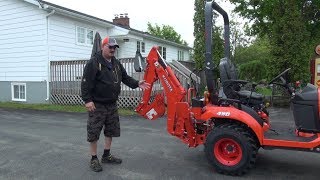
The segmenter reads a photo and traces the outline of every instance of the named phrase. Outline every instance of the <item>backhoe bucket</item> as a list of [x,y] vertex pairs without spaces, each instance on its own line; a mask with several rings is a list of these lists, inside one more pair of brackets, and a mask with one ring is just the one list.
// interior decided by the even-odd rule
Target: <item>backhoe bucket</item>
[[149,103],[140,103],[136,109],[137,114],[138,113],[147,119],[152,120],[154,120],[158,118],[163,116],[165,113],[165,107],[164,98],[163,94],[156,94],[154,101],[149,105],[147,104]]

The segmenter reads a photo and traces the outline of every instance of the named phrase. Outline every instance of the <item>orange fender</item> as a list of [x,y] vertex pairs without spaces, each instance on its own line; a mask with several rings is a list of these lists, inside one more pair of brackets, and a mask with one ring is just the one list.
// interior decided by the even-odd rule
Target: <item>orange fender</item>
[[251,116],[247,113],[236,108],[231,106],[231,107],[210,106],[209,106],[205,106],[207,107],[204,107],[204,111],[200,118],[203,120],[208,120],[217,118],[218,119],[224,118],[239,121],[247,125],[256,135],[260,143],[261,144],[262,144],[264,135],[263,134],[263,127]]

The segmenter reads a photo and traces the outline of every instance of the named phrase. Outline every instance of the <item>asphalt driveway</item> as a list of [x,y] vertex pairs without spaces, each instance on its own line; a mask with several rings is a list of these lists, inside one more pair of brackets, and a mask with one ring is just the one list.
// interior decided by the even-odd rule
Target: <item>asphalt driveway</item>
[[[68,113],[28,110],[0,109],[0,179],[75,179],[79,180],[96,179],[135,179],[139,180],[152,179],[184,180],[189,179],[274,179],[320,179],[320,154],[303,152],[280,150],[266,150],[260,149],[256,167],[243,177],[234,177],[222,175],[214,172],[204,156],[203,147],[189,148],[178,139],[168,134],[166,130],[166,118],[161,118],[156,121],[149,121],[137,116],[121,117],[121,138],[114,138],[112,153],[121,157],[124,162],[120,165],[103,165],[104,170],[99,173],[92,172],[88,165],[90,157],[86,140],[86,127],[87,113]],[[271,116],[281,122],[287,122],[288,112],[287,108],[271,112]],[[102,140],[99,144],[99,157],[103,150]]]

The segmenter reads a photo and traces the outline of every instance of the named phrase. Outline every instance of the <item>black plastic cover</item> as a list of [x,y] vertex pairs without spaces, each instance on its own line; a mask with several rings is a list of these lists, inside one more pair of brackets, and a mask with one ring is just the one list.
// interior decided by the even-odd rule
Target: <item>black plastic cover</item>
[[204,107],[204,98],[202,97],[193,97],[191,101],[192,101],[191,104],[192,102],[192,107],[202,107],[200,108]]
[[136,53],[134,61],[134,68],[136,72],[141,72],[145,69],[146,65],[145,59],[143,58],[140,52],[141,51],[136,51]]
[[317,87],[311,84],[307,84],[307,85],[303,90],[301,93],[297,93],[293,99],[292,101],[293,105],[293,113],[295,122],[298,130],[303,131],[311,132],[315,132],[320,131],[320,125],[318,101],[319,97],[318,96],[318,92]]

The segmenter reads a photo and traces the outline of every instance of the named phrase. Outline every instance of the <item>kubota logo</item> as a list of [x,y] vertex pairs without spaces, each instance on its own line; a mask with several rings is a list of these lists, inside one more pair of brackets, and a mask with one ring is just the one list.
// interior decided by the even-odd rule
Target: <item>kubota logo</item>
[[220,116],[230,116],[231,113],[229,112],[218,112],[217,115]]
[[168,86],[170,92],[171,91],[173,90],[171,86],[168,81],[164,75],[162,75],[163,78],[166,85]]

